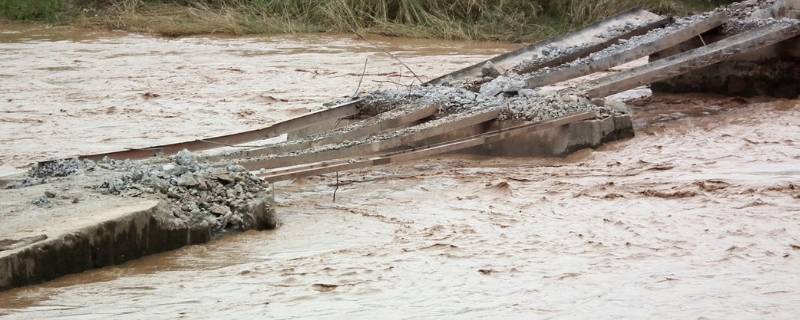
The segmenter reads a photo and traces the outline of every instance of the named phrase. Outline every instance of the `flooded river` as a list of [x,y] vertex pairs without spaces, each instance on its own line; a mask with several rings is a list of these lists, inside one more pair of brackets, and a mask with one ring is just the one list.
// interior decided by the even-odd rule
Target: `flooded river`
[[[800,311],[800,101],[691,96],[640,99],[635,102],[637,137],[559,159],[520,159],[450,156],[383,168],[343,173],[333,202],[335,177],[313,178],[277,185],[279,229],[267,232],[250,232],[120,265],[63,277],[49,283],[0,292],[0,319],[303,319],[380,318],[402,319],[659,318],[694,319],[764,318],[790,319]],[[1,161],[7,166],[19,166],[36,159],[174,141],[253,128],[316,108],[324,101],[353,93],[368,56],[367,89],[412,81],[397,63],[369,44],[346,37],[320,36],[220,39],[193,38],[177,40],[110,34],[83,38],[32,35],[38,30],[2,32],[0,98]],[[373,42],[397,54],[419,73],[429,78],[509,49],[509,45],[377,39]]]

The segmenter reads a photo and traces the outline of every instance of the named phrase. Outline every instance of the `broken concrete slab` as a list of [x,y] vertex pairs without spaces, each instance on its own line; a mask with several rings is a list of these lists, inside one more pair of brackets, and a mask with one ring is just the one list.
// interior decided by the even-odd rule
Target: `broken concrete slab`
[[640,9],[633,9],[569,34],[544,41],[516,50],[476,64],[429,81],[426,85],[441,85],[445,83],[475,79],[482,77],[482,70],[489,62],[500,70],[509,70],[519,66],[518,72],[531,72],[543,67],[554,66],[579,58],[614,44],[617,40],[643,34],[652,29],[667,24],[671,19]]
[[314,175],[318,175],[333,172],[385,165],[401,162],[421,159],[440,154],[455,152],[470,148],[504,142],[517,136],[559,128],[596,117],[596,114],[585,112],[538,123],[520,123],[516,125],[458,139],[450,140],[437,144],[417,148],[403,149],[396,152],[364,158],[353,158],[344,160],[323,162],[288,170],[281,169],[263,172],[264,179],[271,181],[289,180]]
[[[792,38],[766,47],[733,57],[722,62],[687,73],[653,83],[651,87],[654,93],[679,93],[700,92],[739,96],[769,96],[785,98],[794,98],[800,95],[800,38]],[[800,18],[800,11],[795,12],[800,6],[800,1],[790,1],[778,0],[735,4],[721,10],[737,17],[722,28],[713,30],[702,35],[704,42],[713,43],[741,31],[775,19],[791,18],[795,19]],[[657,60],[697,48],[704,45],[700,39],[694,39],[650,55],[651,62]],[[742,9],[746,5],[759,9],[748,8]]]
[[603,50],[594,53],[584,58],[557,67],[540,70],[525,80],[527,88],[536,88],[576,78],[609,69],[635,60],[674,46],[698,36],[707,31],[721,26],[728,18],[722,13],[696,16],[677,19],[675,23],[663,28],[655,29],[642,36],[637,36]]
[[[10,217],[6,214],[3,218],[4,224],[0,239],[15,245],[0,247],[0,290],[37,283],[68,274],[120,263],[151,254],[179,248],[186,245],[203,243],[212,239],[211,227],[180,223],[166,216],[165,203],[157,200],[105,198],[86,201],[78,204],[47,210],[48,214],[35,221],[29,211],[24,212],[24,216]],[[275,228],[275,221],[273,213],[266,200],[252,202],[252,215],[258,219],[257,229]],[[28,220],[24,224],[18,220]]]
[[[563,156],[584,148],[596,148],[607,142],[630,138],[635,135],[632,120],[630,114],[615,114],[615,115],[589,120],[579,121],[557,128],[553,128],[519,135],[508,139],[455,152],[459,154],[476,154],[498,156],[521,157],[554,156]],[[522,120],[503,120],[454,131],[444,137],[439,137],[425,141],[415,146],[442,142],[456,138],[478,134],[484,132],[511,127],[525,122]]]
[[750,51],[757,50],[800,35],[800,24],[795,20],[786,20],[784,21],[775,21],[771,24],[749,31],[744,32],[705,46],[696,49],[655,61],[643,66],[632,69],[594,81],[587,86],[586,95],[592,98],[600,98],[679,75],[720,62],[724,60]]
[[131,148],[127,150],[121,151],[79,156],[80,159],[93,160],[97,161],[106,158],[123,160],[128,159],[144,159],[175,154],[182,150],[197,151],[216,149],[249,142],[264,140],[281,136],[281,135],[304,129],[321,122],[353,116],[358,113],[359,99],[334,106],[324,110],[307,114],[299,117],[276,123],[264,128],[220,136],[200,139],[144,148]]

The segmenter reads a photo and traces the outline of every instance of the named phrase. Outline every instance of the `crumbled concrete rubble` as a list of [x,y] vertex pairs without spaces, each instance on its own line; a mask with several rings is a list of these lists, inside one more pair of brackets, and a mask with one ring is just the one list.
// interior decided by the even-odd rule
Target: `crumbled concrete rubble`
[[428,87],[413,87],[406,90],[380,90],[369,93],[364,98],[365,104],[370,104],[376,101],[397,106],[416,107],[416,106],[435,105],[439,106],[442,113],[455,113],[469,109],[471,105],[480,104],[494,98],[475,93],[468,90],[456,87],[436,86],[430,86]]
[[541,95],[529,90],[532,92],[524,92],[519,97],[512,99],[508,99],[507,110],[500,117],[501,120],[511,118],[539,122],[558,118],[566,116],[570,114],[581,112],[594,112],[602,116],[607,116],[615,112],[607,107],[595,105],[588,99],[579,95],[565,94],[557,94]]
[[86,162],[76,159],[65,159],[41,163],[29,170],[22,181],[15,185],[10,185],[9,188],[42,184],[47,182],[49,178],[58,177],[66,177],[77,173],[82,170],[89,170],[93,167],[94,163],[90,161]]
[[80,202],[80,198],[76,196],[72,196],[62,193],[58,193],[51,190],[47,190],[39,197],[30,202],[37,207],[45,208],[49,208],[65,203],[65,202],[76,203]]
[[768,18],[773,16],[770,11],[774,10],[777,4],[782,4],[783,0],[747,0],[736,2],[726,6],[720,7],[716,10],[722,12],[733,20],[738,20],[759,19]]
[[540,54],[528,59],[513,67],[509,72],[510,73],[522,74],[529,70],[534,70],[540,68],[545,63],[549,61],[554,57],[571,54],[583,47],[576,45],[565,47],[561,47],[550,45],[546,45]]
[[745,31],[773,25],[782,24],[790,24],[797,23],[797,19],[785,18],[776,19],[774,18],[766,18],[764,19],[751,19],[733,20],[726,24],[723,29],[726,34],[732,34],[739,33]]
[[399,105],[404,104],[403,97],[401,96],[375,95],[367,95],[361,98],[363,102],[358,105],[358,111],[359,115],[369,117],[376,116],[394,109]]
[[148,195],[154,195],[169,202],[171,214],[176,218],[192,223],[200,224],[205,223],[211,225],[215,231],[232,230],[246,230],[255,220],[249,214],[248,206],[249,202],[264,194],[268,187],[261,179],[248,172],[241,166],[230,164],[223,167],[212,167],[206,163],[198,162],[192,153],[185,150],[174,156],[172,163],[158,163],[150,164],[133,161],[118,161],[110,160],[99,162],[99,166],[122,174],[109,179],[97,187],[97,191],[106,194],[111,194],[129,197],[138,197]]
[[[184,150],[175,155],[170,162],[118,160],[105,159],[97,162],[73,159],[46,163],[30,170],[24,180],[11,186],[11,188],[22,188],[44,183],[54,179],[89,179],[88,175],[104,177],[89,190],[102,194],[126,197],[144,197],[157,198],[168,202],[171,216],[189,224],[211,226],[213,231],[218,233],[227,230],[246,230],[255,222],[255,218],[251,216],[250,203],[260,197],[265,196],[268,186],[264,181],[237,165],[212,166],[208,163],[199,162],[191,152]],[[63,196],[48,190],[44,195],[30,201],[34,205],[47,208],[55,206],[64,201],[78,202],[79,198]]]
[[735,3],[716,9],[715,12],[722,12],[731,19],[723,26],[723,32],[727,34],[733,34],[761,27],[778,23],[788,23],[789,19],[775,19],[780,15],[778,11],[786,5],[783,0],[748,0]]
[[515,93],[524,88],[526,83],[521,77],[517,75],[518,76],[500,76],[487,83],[483,84],[480,89],[480,94],[488,96],[496,96],[502,93]]
[[[747,0],[720,7],[708,13],[679,18],[672,24],[666,27],[655,29],[644,35],[621,40],[614,46],[593,54],[602,55],[620,51],[638,44],[655,40],[684,26],[715,13],[722,12],[732,20],[725,24],[726,31],[734,33],[773,23],[771,17],[775,16],[775,11],[782,7],[783,0]],[[573,47],[563,48],[548,47],[541,54],[526,60],[514,67],[508,71],[520,74],[525,73],[531,70],[539,70],[542,64],[553,56],[569,54],[580,48],[578,45]],[[606,32],[605,38],[613,38],[630,31],[636,26],[628,24],[616,29],[611,29]],[[577,59],[577,61],[586,61],[586,59]]]
[[[796,98],[800,92],[800,85],[798,85],[798,52],[794,41],[788,40],[750,53],[746,53],[725,61],[651,84],[654,93],[678,93],[701,92],[741,96],[768,96],[788,98]],[[800,0],[779,0],[759,1],[749,0],[731,4],[716,10],[730,17],[729,21],[719,30],[712,32],[706,40],[715,41],[756,29],[793,27],[800,25]],[[675,50],[658,53],[654,55],[656,59],[673,54]],[[697,47],[699,44],[688,44],[678,49],[684,51]]]
[[532,89],[524,89],[519,80],[502,76],[484,86],[488,88],[481,93],[477,93],[461,88],[441,86],[419,87],[408,90],[387,90],[372,92],[366,100],[391,101],[399,101],[398,104],[411,105],[438,105],[442,116],[457,114],[470,114],[475,112],[500,108],[504,110],[504,118],[524,119],[534,121],[544,121],[563,116],[575,112],[590,111],[602,114],[611,114],[611,109],[593,104],[587,99],[571,93],[555,94],[546,94]]

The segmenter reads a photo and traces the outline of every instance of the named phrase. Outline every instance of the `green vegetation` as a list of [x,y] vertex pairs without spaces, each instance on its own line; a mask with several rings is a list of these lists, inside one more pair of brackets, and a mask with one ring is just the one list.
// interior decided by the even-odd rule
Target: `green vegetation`
[[63,6],[62,0],[0,0],[0,16],[15,20],[34,20],[55,21],[60,13],[62,12]]
[[197,1],[185,0],[0,0],[0,16],[17,20],[34,20],[155,33],[167,36],[177,36],[214,33],[235,34],[317,32],[366,32],[397,36],[424,37],[455,39],[488,39],[510,41],[532,41],[597,21],[602,18],[635,6],[641,6],[660,13],[680,15],[711,8],[718,5],[733,2],[729,0],[201,0]]

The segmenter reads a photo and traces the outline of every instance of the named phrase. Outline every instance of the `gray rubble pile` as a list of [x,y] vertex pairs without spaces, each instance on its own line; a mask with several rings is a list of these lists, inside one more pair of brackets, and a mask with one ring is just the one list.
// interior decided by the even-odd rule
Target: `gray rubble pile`
[[402,89],[398,90],[394,89],[380,90],[374,91],[368,94],[364,98],[365,104],[372,104],[374,103],[397,106],[417,107],[429,105],[435,105],[439,107],[442,113],[449,114],[465,111],[473,108],[477,105],[495,105],[499,104],[499,100],[494,98],[476,93],[459,87],[439,86],[429,86],[427,87],[415,86],[406,90]]
[[594,104],[588,99],[579,95],[567,94],[538,94],[529,89],[530,93],[524,91],[518,96],[506,100],[507,109],[503,113],[500,118],[501,120],[510,118],[537,122],[550,120],[567,116],[571,114],[583,112],[592,112],[596,113],[600,116],[607,116],[613,113],[611,109],[605,106],[599,106]]
[[746,0],[742,1],[736,2],[726,6],[719,7],[716,11],[722,12],[733,20],[739,20],[760,19],[772,17],[777,7],[784,5],[784,0]]
[[496,96],[502,93],[515,93],[524,88],[526,83],[523,77],[515,74],[511,74],[509,75],[499,76],[481,86],[479,91],[481,95],[490,96]]
[[[485,90],[487,94],[477,93],[461,88],[444,86],[416,87],[409,90],[384,90],[371,93],[367,101],[374,99],[383,102],[396,100],[398,105],[417,105],[434,104],[439,106],[442,118],[451,115],[467,115],[499,108],[503,110],[502,119],[521,119],[533,121],[545,121],[579,112],[595,112],[602,115],[607,115],[613,113],[608,107],[594,105],[587,99],[570,93],[548,94],[529,89],[524,89],[518,84],[513,83],[514,79],[502,76],[483,86],[494,86]],[[431,122],[431,126],[437,122]]]
[[77,173],[84,165],[83,161],[76,159],[65,159],[55,161],[42,163],[36,166],[29,171],[28,172],[28,176],[37,178],[60,177],[65,177]]
[[513,67],[507,73],[519,74],[524,73],[528,70],[541,68],[540,67],[545,63],[551,60],[555,57],[572,54],[583,47],[579,45],[574,45],[565,47],[561,47],[550,44],[547,44],[539,54],[525,60]]
[[768,26],[776,25],[780,24],[785,25],[797,24],[799,20],[788,18],[778,18],[780,19],[772,18],[759,18],[757,19],[749,19],[733,20],[728,23],[724,26],[724,32],[730,34],[734,34],[746,31]]
[[218,232],[226,230],[246,230],[256,222],[252,214],[251,202],[260,197],[264,197],[268,187],[264,181],[239,166],[230,164],[221,168],[198,162],[190,151],[180,151],[169,163],[150,163],[139,161],[130,161],[104,160],[97,163],[98,170],[108,171],[109,178],[95,188],[99,193],[132,197],[154,196],[164,200],[169,204],[169,210],[173,217],[190,224],[212,226],[212,230]]
[[784,15],[780,12],[786,5],[784,0],[749,0],[734,3],[717,9],[716,11],[726,14],[731,19],[723,26],[723,31],[727,34],[733,34],[766,26],[775,24],[788,23],[795,23],[797,19],[783,18],[777,18]]
[[18,183],[9,185],[8,188],[16,188],[37,185],[46,183],[50,178],[56,178],[67,177],[78,173],[82,170],[90,170],[94,168],[94,163],[90,161],[84,161],[77,159],[65,159],[39,163],[28,171],[24,178]]

